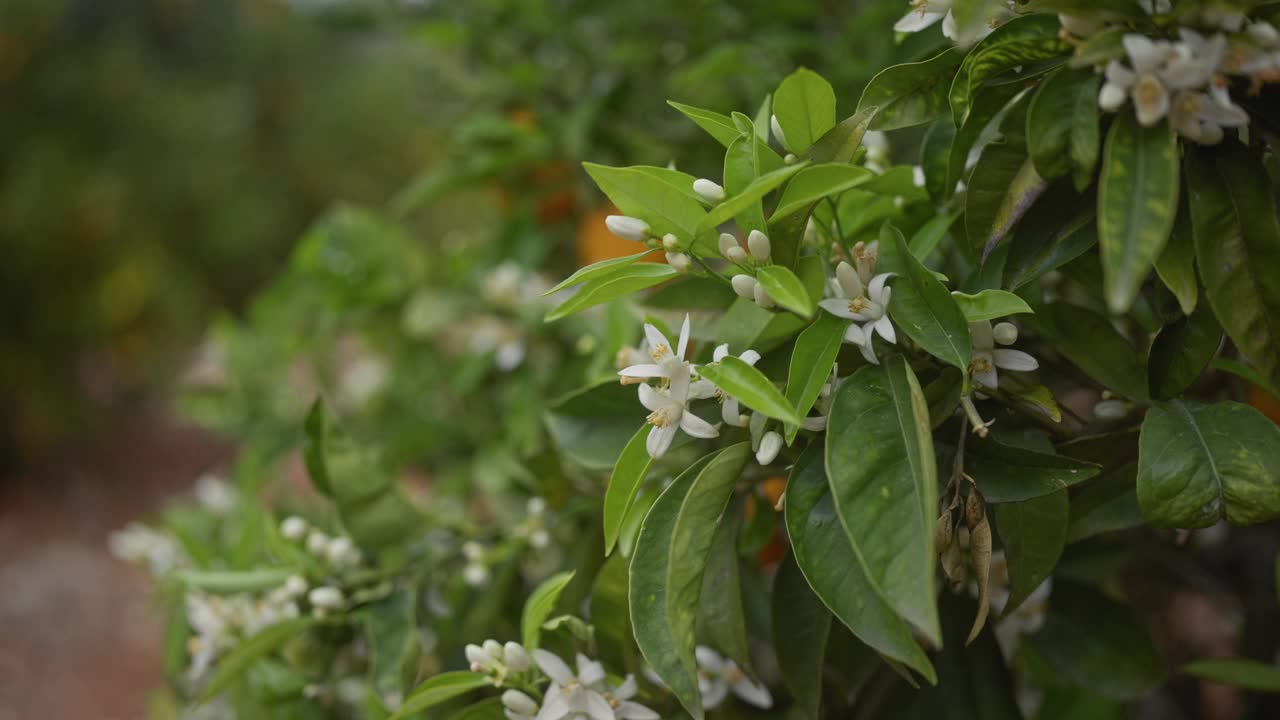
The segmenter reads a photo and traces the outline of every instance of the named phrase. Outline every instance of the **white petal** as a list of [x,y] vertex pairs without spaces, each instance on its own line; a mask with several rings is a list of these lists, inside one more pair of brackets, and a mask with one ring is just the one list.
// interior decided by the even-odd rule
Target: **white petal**
[[1018,371],[1031,371],[1038,368],[1038,361],[1032,356],[1022,351],[1002,348],[994,351],[993,356],[995,366],[1004,369]]
[[1153,70],[1164,61],[1168,54],[1167,44],[1154,42],[1144,34],[1130,33],[1123,36],[1122,43],[1134,68],[1139,73],[1145,73]]
[[535,720],[560,720],[568,715],[571,710],[566,694],[562,688],[554,684],[547,689],[542,706],[537,715]]
[[874,328],[884,340],[892,344],[896,344],[896,333],[888,315],[884,315],[874,323]]
[[1146,127],[1151,127],[1164,118],[1169,108],[1169,94],[1156,76],[1147,74],[1140,77],[1134,86],[1132,92],[1137,118],[1140,124]]
[[1111,60],[1106,67],[1105,74],[1108,84],[1127,90],[1133,84],[1136,79],[1136,74],[1126,66],[1117,60]]
[[845,297],[849,299],[855,298],[863,295],[863,287],[862,282],[855,268],[846,262],[843,261],[838,264],[836,271],[837,279]]
[[656,459],[662,457],[670,447],[677,431],[677,425],[673,424],[669,424],[662,427],[654,426],[650,431],[646,439],[646,448],[650,457]]
[[764,685],[752,682],[749,678],[743,676],[734,682],[732,686],[733,693],[741,699],[754,706],[763,709],[769,709],[772,705],[772,696]]
[[743,352],[738,358],[749,365],[753,366],[761,357],[760,353],[750,349]]
[[558,656],[548,651],[541,649],[533,649],[532,654],[534,661],[542,671],[555,683],[561,685],[568,685],[576,679],[568,665]]
[[827,416],[812,416],[804,419],[801,425],[803,429],[811,431],[820,432],[826,429],[828,420]]
[[982,351],[984,350],[988,351],[992,349],[995,344],[992,326],[989,321],[979,321],[969,323],[968,327],[971,339],[972,347],[976,350]]
[[687,397],[690,400],[707,399],[715,396],[717,392],[715,385],[706,379],[699,379],[690,385]]
[[717,429],[709,423],[691,412],[686,412],[681,414],[679,425],[686,433],[693,437],[702,438],[711,438],[718,437],[719,433]]
[[660,357],[674,351],[670,343],[662,332],[652,325],[646,323],[644,326],[644,331],[651,353],[656,356]]
[[593,691],[586,691],[585,696],[587,713],[592,720],[616,720],[614,712],[612,707],[604,697],[598,693]]
[[639,399],[642,405],[647,409],[651,411],[656,411],[671,404],[670,398],[663,395],[648,384],[639,384],[638,389]]
[[690,334],[690,316],[686,313],[681,329],[678,342],[677,358],[683,359],[686,353]]
[[695,658],[699,668],[712,674],[722,674],[729,669],[729,661],[713,649],[707,646],[700,645],[695,647]]
[[622,701],[616,711],[617,720],[660,720],[660,715],[656,712],[648,707],[632,701]]
[[753,296],[757,305],[764,309],[771,309],[774,305],[774,301],[762,284],[757,283],[754,289]]
[[737,427],[741,427],[746,423],[743,423],[739,407],[739,401],[735,398],[727,397],[721,407],[722,413],[722,420],[728,425]]
[[782,436],[775,431],[768,431],[763,437],[761,441],[760,447],[756,454],[756,459],[762,466],[771,464],[776,458],[783,444]]
[[728,344],[726,343],[716,347],[713,352],[713,361],[719,362],[729,355]]
[[831,314],[844,319],[856,319],[856,314],[849,310],[849,304],[848,300],[837,298],[821,300],[819,306]]
[[666,377],[663,368],[658,365],[645,363],[630,366],[618,372],[618,376],[642,378],[651,378]]
[[620,685],[613,689],[611,693],[614,698],[620,700],[628,700],[636,694],[638,687],[634,675],[628,674]]
[[715,708],[722,704],[729,692],[728,684],[718,677],[714,680],[710,680],[704,684],[700,682],[700,688],[704,709],[710,710]]
[[846,331],[844,338],[844,342],[862,346],[867,344],[867,338],[861,327],[855,324],[851,324]]
[[754,277],[746,274],[739,274],[731,277],[731,284],[736,294],[742,297],[750,299],[753,298],[757,281]]
[[879,362],[874,352],[873,345],[869,342],[858,346],[864,358],[870,363],[878,366]]
[[667,368],[669,375],[668,395],[675,404],[682,405],[686,403],[691,391],[691,373],[689,365],[681,361]]
[[893,29],[897,32],[911,33],[920,31],[933,25],[944,16],[944,13],[932,12],[923,12],[913,9],[896,22]]
[[576,662],[578,671],[577,675],[580,682],[585,685],[590,686],[605,679],[605,671],[602,664],[587,657],[581,653],[577,653]]
[[871,300],[881,305],[887,305],[887,299],[883,299],[888,289],[885,285],[888,279],[893,277],[894,273],[882,273],[873,277],[868,287],[867,297]]

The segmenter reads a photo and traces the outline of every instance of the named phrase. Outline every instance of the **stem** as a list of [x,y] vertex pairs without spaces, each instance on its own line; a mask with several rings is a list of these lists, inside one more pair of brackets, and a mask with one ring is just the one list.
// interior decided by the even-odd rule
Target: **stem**
[[983,420],[973,403],[972,396],[963,396],[961,399],[961,404],[964,409],[969,422],[973,425],[973,432],[979,436],[985,438],[988,434],[988,428],[994,421],[988,422]]

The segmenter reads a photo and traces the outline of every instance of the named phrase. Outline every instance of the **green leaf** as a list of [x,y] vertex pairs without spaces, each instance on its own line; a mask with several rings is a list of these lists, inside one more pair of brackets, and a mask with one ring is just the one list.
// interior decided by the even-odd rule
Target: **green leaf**
[[651,459],[646,448],[646,441],[651,425],[643,424],[624,448],[615,465],[606,490],[603,511],[603,523],[605,539],[605,555],[611,553],[618,539],[624,519],[651,464]]
[[1141,126],[1133,113],[1118,113],[1109,131],[1102,162],[1098,201],[1098,223],[1106,301],[1111,312],[1118,314],[1128,311],[1170,236],[1177,210],[1179,179],[1177,139],[1172,127],[1164,122],[1147,129]]
[[953,212],[933,217],[917,230],[909,242],[910,253],[923,262],[929,258],[961,213],[957,212]]
[[327,417],[322,397],[318,397],[313,402],[304,421],[304,444],[302,452],[305,467],[312,483],[320,494],[331,497],[333,493],[326,466],[324,454],[328,436]]
[[431,707],[478,689],[492,686],[486,674],[463,671],[454,671],[439,674],[422,683],[408,695],[399,709],[387,720],[398,720],[415,715]]
[[756,278],[777,304],[807,319],[812,317],[815,308],[813,302],[800,279],[792,271],[781,265],[769,265],[757,269]]
[[1074,70],[1063,68],[1049,75],[1040,82],[1030,102],[1027,117],[1027,142],[1030,156],[1040,176],[1051,179],[1072,173],[1075,187],[1082,190],[1090,184],[1097,161],[1100,143],[1097,101],[1100,76],[1091,70]]
[[1181,667],[1181,673],[1216,683],[1220,683],[1258,692],[1280,693],[1280,667],[1246,658],[1211,658],[1191,662]]
[[616,168],[584,162],[584,167],[600,188],[623,214],[647,221],[656,238],[670,233],[687,242],[695,240],[699,233],[698,228],[706,213],[701,203],[662,177],[638,168]]
[[952,294],[968,322],[976,322],[1004,317],[1015,314],[1034,313],[1028,304],[1020,297],[1012,293],[995,289],[988,289],[972,295],[954,291]]
[[971,355],[971,343],[966,319],[957,302],[941,283],[909,250],[901,233],[891,226],[885,224],[880,235],[881,271],[895,272],[897,276],[892,282],[893,293],[889,306],[890,316],[897,326],[926,351],[967,373]]
[[877,588],[899,614],[921,630],[935,645],[941,642],[934,589],[934,526],[937,515],[936,467],[927,407],[921,389],[908,364],[899,355],[880,366],[864,366],[837,388],[829,415],[826,439],[826,467],[838,514],[855,553],[862,558]]
[[[801,456],[793,470],[786,488],[785,521],[797,564],[814,592],[831,611],[859,639],[880,653],[917,671],[931,683],[936,682],[936,675],[928,657],[914,639],[911,627],[884,598],[868,568],[867,560],[850,543],[836,509],[836,502],[828,482],[822,446],[814,442]],[[881,542],[881,547],[888,548],[886,539]]]
[[421,645],[415,624],[415,594],[411,588],[403,588],[374,603],[361,607],[357,614],[363,620],[369,651],[369,680],[380,699],[402,695],[416,680]]
[[609,273],[584,284],[579,291],[547,314],[544,322],[553,322],[583,310],[667,281],[679,274],[676,269],[666,264],[644,262],[620,266]]
[[1235,359],[1222,357],[1217,357],[1210,363],[1213,369],[1229,373],[1246,382],[1256,386],[1280,400],[1280,393],[1273,387],[1252,367]]
[[522,644],[529,649],[538,648],[542,624],[550,616],[561,593],[574,576],[574,571],[565,571],[552,576],[541,583],[527,599],[523,608],[521,621],[522,635]]
[[869,129],[884,131],[929,123],[946,110],[948,101],[948,88],[965,55],[960,50],[949,49],[927,61],[891,66],[881,71],[866,85],[858,104],[858,113],[877,108]]
[[763,197],[780,186],[795,174],[807,166],[807,162],[800,162],[765,174],[758,177],[740,193],[729,198],[717,205],[699,221],[693,233],[693,237],[712,231],[720,225],[747,210],[755,203],[759,202]]
[[967,443],[965,454],[965,470],[976,482],[984,498],[991,503],[1019,502],[1051,494],[1097,476],[1102,469],[1099,465],[1063,456],[1002,444],[991,438],[970,437]]
[[976,720],[1021,720],[1015,693],[1016,686],[991,626],[987,627],[970,641],[969,632],[979,606],[964,594],[944,593],[940,601],[944,636],[942,650],[934,655],[939,677],[937,686],[913,692],[912,713],[880,712],[874,716],[884,718],[914,718],[918,720],[938,718]]
[[1209,527],[1224,518],[1235,525],[1249,525],[1280,518],[1280,428],[1251,406],[1227,401],[1210,405],[1176,400],[1157,404],[1148,411],[1141,430],[1137,494],[1143,515],[1154,525],[1162,527],[1196,528]]
[[965,226],[971,251],[985,260],[1030,209],[1048,186],[1047,181],[1040,177],[1022,145],[1010,143],[993,143],[985,147],[971,174],[965,200]]
[[[831,377],[831,371],[840,350],[849,321],[824,312],[798,336],[791,357],[786,388],[786,399],[800,417],[806,416],[820,395],[822,388]],[[791,442],[799,431],[799,425],[791,424],[786,427],[787,442]]]
[[500,697],[491,697],[471,704],[449,715],[447,720],[506,720],[505,709]]
[[1032,14],[1013,18],[995,29],[969,51],[955,76],[948,94],[955,126],[962,127],[968,115],[972,98],[976,90],[987,82],[1008,71],[1018,67],[1064,55],[1071,51],[1071,46],[1059,37],[1059,24],[1055,16]]
[[731,355],[716,363],[699,366],[698,371],[703,378],[709,380],[725,393],[737,398],[750,409],[786,423],[800,424],[802,419],[783,395],[763,373],[739,358]]
[[836,101],[834,91],[829,82],[811,70],[801,67],[785,78],[774,94],[773,113],[785,136],[785,144],[792,153],[802,154],[836,125]]
[[699,604],[698,634],[707,643],[748,672],[753,672],[747,637],[747,633],[740,576],[738,542],[742,515],[740,510],[731,505],[720,522],[709,550],[703,576]]
[[641,652],[654,670],[695,720],[704,718],[697,678],[694,631],[704,568],[721,516],[750,453],[750,444],[744,442],[718,451],[697,474],[686,471],[663,492],[645,519],[630,567],[629,599],[632,624]]
[[1202,306],[1189,317],[1185,317],[1161,329],[1153,342],[1148,363],[1150,394],[1156,399],[1170,399],[1184,392],[1196,380],[1212,361],[1222,343],[1223,338],[1221,329],[1209,308]]
[[630,265],[651,254],[655,250],[647,249],[636,254],[602,261],[581,268],[542,294],[544,297],[576,284],[588,282],[611,275],[616,269]]
[[1106,473],[1095,481],[1086,485],[1071,498],[1071,516],[1068,528],[1068,542],[1072,543],[1102,534],[1124,530],[1142,525],[1143,519],[1136,493],[1137,463],[1129,463]]
[[1227,334],[1274,388],[1280,387],[1280,272],[1280,223],[1267,171],[1252,151],[1234,142],[1212,151],[1195,149],[1188,152],[1186,167],[1195,255],[1208,301]]
[[1155,260],[1155,267],[1158,275],[1168,289],[1175,295],[1184,314],[1189,316],[1197,309],[1199,289],[1195,268],[1195,251],[1190,217],[1188,207],[1189,203],[1180,203],[1175,221],[1169,240],[1160,256]]
[[203,703],[216,696],[242,675],[246,670],[258,660],[274,652],[287,642],[318,623],[314,618],[302,617],[277,623],[264,628],[253,635],[240,641],[224,656],[218,660],[212,677],[200,693],[198,702]]
[[868,107],[860,110],[851,116],[842,121],[816,141],[810,151],[810,157],[814,162],[843,164],[852,162],[861,143],[864,135],[878,111],[878,107]]
[[590,615],[600,659],[606,666],[620,670],[634,668],[638,663],[639,655],[631,625],[628,601],[628,561],[622,554],[616,554],[606,560],[595,577],[589,603]]
[[726,147],[743,135],[730,117],[722,114],[669,100],[667,104],[679,111],[707,132],[720,143]]
[[621,453],[644,420],[644,409],[637,401],[635,387],[622,385],[615,379],[607,379],[551,401],[545,417],[548,432],[561,454],[590,470],[609,470],[615,465]]
[[1148,398],[1145,362],[1129,342],[1114,328],[1106,317],[1085,308],[1064,303],[1053,303],[1040,308],[1034,317],[1042,333],[1053,339],[1057,350],[1069,360],[1104,387],[1139,402],[1145,402]]
[[1005,262],[1003,286],[1010,291],[1016,291],[1049,272],[1058,268],[1079,257],[1097,244],[1096,217],[1096,203],[1091,196],[1081,196],[1068,186],[1055,183],[1020,221],[1008,245],[1009,249]]
[[[763,172],[757,162],[758,156],[755,150],[756,139],[752,136],[743,135],[729,145],[725,155],[723,175],[725,192],[730,196],[741,195]],[[736,215],[736,220],[745,232],[755,229],[763,232],[767,230],[762,201],[757,199]]]
[[1023,651],[1031,654],[1059,679],[1077,687],[1115,699],[1136,700],[1160,683],[1164,677],[1163,662],[1156,652],[1145,629],[1145,623],[1129,608],[1114,602],[1092,589],[1066,582],[1055,582],[1052,601],[1044,627],[1039,632],[1023,637]]
[[851,165],[822,164],[809,166],[795,176],[784,190],[770,219],[771,224],[796,213],[807,212],[815,203],[824,198],[834,196],[865,183],[874,177],[872,173],[864,168]]
[[176,577],[187,587],[217,594],[226,594],[263,591],[280,586],[290,576],[297,572],[290,568],[263,568],[249,571],[214,571],[184,570],[176,573]]
[[997,528],[1004,548],[1009,577],[1009,595],[1003,612],[1007,615],[1015,611],[1052,573],[1065,547],[1070,513],[1067,492],[1056,492],[1019,502],[1002,503],[994,506]]
[[[941,180],[942,198],[949,198],[954,192],[959,181],[964,178],[969,159],[975,147],[981,142],[992,139],[987,131],[997,121],[1003,122],[1006,117],[1016,116],[1013,111],[1021,108],[1023,97],[1018,94],[1021,88],[1015,84],[999,84],[980,88],[972,100],[969,114],[963,125],[955,129],[946,160],[945,177]],[[1002,134],[1005,143],[1020,144],[1025,128],[1009,127],[1010,132]],[[944,119],[948,126],[956,128],[948,114]]]
[[821,717],[820,712],[824,663],[832,615],[809,586],[797,564],[793,554],[789,553],[780,562],[770,598],[775,652],[783,682],[807,717],[814,718]]

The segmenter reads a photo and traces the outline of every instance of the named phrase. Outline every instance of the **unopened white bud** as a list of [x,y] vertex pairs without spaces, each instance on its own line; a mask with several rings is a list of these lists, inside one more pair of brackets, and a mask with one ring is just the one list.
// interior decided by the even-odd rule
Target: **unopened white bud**
[[280,527],[280,533],[286,539],[292,541],[299,541],[305,536],[309,528],[307,523],[303,518],[296,516],[289,516],[282,521]]
[[720,254],[727,258],[732,248],[741,248],[735,236],[729,233],[720,233],[718,241],[718,246]]
[[679,240],[673,233],[669,233],[663,236],[662,241],[663,247],[667,250],[676,250],[679,246]]
[[778,142],[786,148],[787,144],[784,134],[775,114],[770,116],[770,127],[773,135]]
[[468,560],[477,561],[484,555],[484,548],[480,543],[473,541],[467,541],[462,546],[462,553]]
[[503,693],[501,697],[504,707],[512,713],[517,715],[532,716],[538,713],[539,706],[534,700],[524,693],[518,690],[512,689],[508,689]]
[[1017,341],[1018,335],[1018,328],[1009,322],[999,322],[993,328],[993,337],[996,342],[1002,345],[1012,345]]
[[488,639],[483,642],[482,647],[487,655],[496,662],[500,663],[504,661],[503,647],[501,643],[493,639]]
[[771,244],[769,238],[762,232],[758,230],[752,230],[748,237],[748,247],[753,258],[762,262],[769,260],[771,252]]
[[775,431],[768,431],[763,437],[756,455],[757,461],[762,465],[767,465],[773,462],[776,458],[783,444],[783,440],[780,434]]
[[1125,401],[1110,399],[1101,401],[1094,406],[1094,414],[1098,419],[1109,420],[1115,420],[1122,419],[1128,415],[1129,405]]
[[693,182],[693,190],[703,199],[711,203],[718,203],[724,200],[726,196],[724,188],[720,185],[706,178],[699,178]]
[[534,549],[542,549],[547,547],[550,543],[550,536],[547,530],[543,529],[539,529],[530,534],[529,543]]
[[1250,23],[1246,30],[1250,36],[1252,38],[1261,45],[1268,48],[1280,44],[1280,32],[1270,23],[1263,21]]
[[765,289],[761,284],[757,283],[754,288],[753,297],[758,306],[768,310],[774,306],[774,302]]
[[728,260],[736,264],[741,264],[746,262],[748,256],[745,250],[740,246],[734,246],[728,250],[725,256]]
[[669,265],[677,270],[684,272],[688,271],[691,263],[690,257],[686,254],[682,253],[677,253],[667,252],[666,259]]
[[1059,14],[1058,18],[1063,28],[1073,35],[1079,38],[1086,38],[1102,30],[1105,26],[1104,22],[1096,18],[1063,14]]
[[503,654],[506,665],[514,672],[523,672],[531,667],[531,659],[527,652],[521,644],[509,640],[503,647]]
[[736,294],[745,298],[754,298],[757,285],[757,281],[754,277],[744,274],[739,274],[731,278],[731,284]]
[[286,596],[291,597],[300,597],[306,593],[308,589],[308,583],[301,575],[292,575],[287,579],[282,587]]
[[463,571],[463,579],[470,587],[480,587],[486,584],[489,578],[489,571],[486,566],[479,564],[468,564]]
[[313,607],[329,610],[340,609],[344,602],[344,597],[342,591],[337,588],[329,586],[321,586],[312,589],[308,594],[308,600]]
[[1113,83],[1107,82],[1103,86],[1099,94],[1098,100],[1098,104],[1101,109],[1108,112],[1113,112],[1117,110],[1125,103],[1127,96],[1126,90],[1122,87]]
[[623,239],[642,242],[649,238],[650,230],[649,225],[643,220],[629,216],[611,215],[606,217],[606,226],[611,233]]
[[359,552],[350,538],[344,536],[340,536],[330,540],[325,551],[325,557],[332,566],[343,567],[358,564],[359,558]]
[[318,530],[313,530],[307,537],[306,543],[307,551],[314,555],[322,556],[326,551],[330,538],[324,533]]
[[465,656],[473,670],[478,666],[482,668],[487,667],[491,664],[491,659],[481,646],[474,644],[467,644],[464,649]]
[[532,516],[540,516],[545,513],[547,505],[545,500],[541,497],[530,497],[526,503],[526,513]]

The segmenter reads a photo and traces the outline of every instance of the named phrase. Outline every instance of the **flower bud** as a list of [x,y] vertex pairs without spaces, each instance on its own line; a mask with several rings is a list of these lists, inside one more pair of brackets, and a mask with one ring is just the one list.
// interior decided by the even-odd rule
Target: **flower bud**
[[526,503],[526,513],[532,516],[540,516],[546,512],[546,500],[540,497],[530,497]]
[[1058,18],[1063,28],[1073,35],[1079,38],[1086,38],[1102,30],[1105,26],[1104,22],[1093,17],[1059,14]]
[[493,639],[487,639],[482,643],[482,648],[488,656],[498,663],[502,663],[504,659],[502,644]]
[[726,196],[724,188],[720,185],[706,178],[699,178],[693,182],[693,190],[703,199],[711,203],[718,203],[724,200]]
[[351,539],[344,536],[340,536],[330,540],[325,549],[325,556],[329,563],[334,566],[344,566],[355,563],[351,562],[358,558],[358,553]]
[[480,543],[473,541],[467,541],[462,546],[462,554],[469,560],[476,561],[483,557],[484,553],[484,548]]
[[774,302],[763,286],[757,282],[754,287],[753,292],[753,297],[758,306],[764,309],[769,309],[774,306]]
[[770,116],[770,125],[773,136],[780,144],[786,147],[787,143],[781,127],[775,114]]
[[665,234],[662,239],[662,243],[664,248],[669,251],[676,250],[679,246],[679,240],[673,233]]
[[992,332],[995,342],[1004,345],[1012,345],[1017,341],[1018,333],[1017,327],[1008,322],[1000,322],[995,325]]
[[1246,32],[1256,41],[1264,47],[1270,48],[1280,43],[1280,32],[1270,23],[1264,21],[1252,22],[1246,29]]
[[547,530],[543,529],[539,529],[530,534],[529,541],[530,546],[536,549],[542,549],[547,547],[550,543],[550,536]]
[[720,254],[727,258],[733,248],[741,248],[735,236],[730,233],[721,233],[719,236],[718,245]]
[[464,649],[466,658],[473,669],[477,666],[483,667],[487,667],[492,663],[490,658],[483,648],[475,644],[467,644]]
[[523,692],[513,689],[509,689],[503,693],[501,697],[504,707],[512,713],[527,716],[532,716],[538,713],[539,707],[535,701]]
[[306,542],[307,551],[314,555],[320,556],[324,554],[328,546],[329,538],[325,533],[314,529],[308,536]]
[[765,234],[758,230],[752,230],[748,237],[748,245],[752,257],[759,261],[763,262],[769,260],[771,252],[771,244],[769,239]]
[[762,438],[759,449],[756,454],[757,461],[762,465],[767,465],[773,462],[776,458],[783,444],[783,440],[780,434],[775,431],[768,431]]
[[670,266],[682,272],[688,271],[691,262],[689,255],[682,253],[677,253],[667,252],[666,257],[667,261]]
[[726,254],[726,258],[732,262],[738,264],[746,263],[747,257],[747,253],[743,248],[739,246],[731,247]]
[[1113,112],[1119,109],[1125,102],[1127,95],[1124,87],[1108,82],[1103,85],[1098,97],[1098,105],[1100,109],[1109,112]]
[[507,666],[514,672],[523,672],[531,667],[531,659],[527,652],[521,644],[509,640],[503,647],[504,658]]
[[757,282],[755,278],[746,274],[739,274],[731,278],[731,284],[736,294],[745,298],[754,298]]
[[284,594],[291,598],[296,597],[300,597],[306,593],[308,589],[308,583],[301,575],[291,575],[285,582],[283,586]]
[[611,233],[623,239],[641,242],[648,240],[650,230],[649,225],[641,219],[628,216],[611,215],[606,218],[606,226]]
[[1094,414],[1096,418],[1104,420],[1116,420],[1123,419],[1128,413],[1129,405],[1125,402],[1120,400],[1108,399],[1097,403],[1094,407]]
[[483,565],[474,563],[466,565],[463,572],[464,581],[471,587],[480,587],[486,584],[489,578],[489,571],[487,567]]
[[292,541],[301,541],[308,531],[308,524],[303,518],[296,516],[289,516],[282,521],[280,527],[280,533],[286,539]]
[[341,608],[344,602],[344,597],[342,592],[337,588],[329,586],[321,586],[312,589],[308,594],[308,600],[313,607],[330,610]]
[[791,153],[787,153],[783,159],[785,165],[793,165],[799,161],[799,157]]

